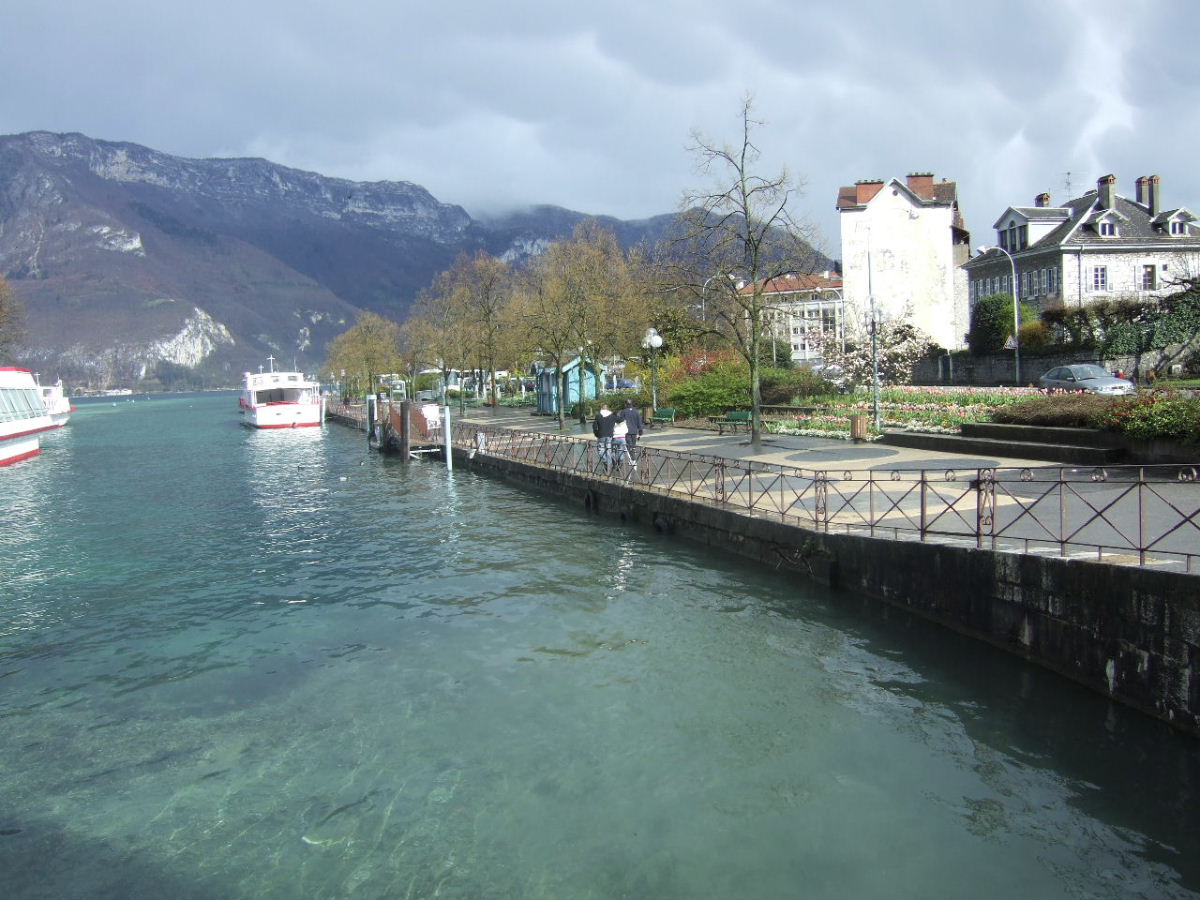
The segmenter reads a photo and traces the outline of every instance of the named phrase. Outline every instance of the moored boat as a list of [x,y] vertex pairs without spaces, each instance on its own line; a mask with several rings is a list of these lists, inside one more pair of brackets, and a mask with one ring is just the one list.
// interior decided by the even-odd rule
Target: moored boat
[[298,372],[276,372],[273,367],[274,357],[269,357],[270,372],[245,373],[245,384],[239,403],[244,425],[259,428],[289,428],[321,425],[324,417],[324,400],[317,382]]
[[29,370],[15,367],[0,367],[0,467],[35,456],[40,452],[40,434],[57,426],[53,422],[42,400],[40,390]]
[[42,400],[47,412],[51,418],[53,427],[60,427],[68,421],[71,413],[74,409],[69,400],[65,395],[61,378],[52,385],[40,385],[39,388]]

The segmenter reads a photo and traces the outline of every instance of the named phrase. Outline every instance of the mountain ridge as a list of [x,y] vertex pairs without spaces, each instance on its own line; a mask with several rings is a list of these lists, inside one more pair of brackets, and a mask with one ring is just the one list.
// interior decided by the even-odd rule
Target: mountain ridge
[[461,254],[481,250],[518,263],[570,234],[578,222],[593,218],[612,230],[624,247],[656,241],[677,219],[673,212],[631,222],[542,204],[474,218],[463,207],[439,201],[427,189],[407,181],[357,182],[284,166],[256,157],[194,159],[174,156],[135,143],[94,139],[80,133],[33,132],[0,136],[0,270],[26,307],[27,334],[22,360],[67,382],[97,388],[136,382],[165,365],[201,370],[207,383],[233,384],[272,354],[311,371],[324,359],[326,343],[350,326],[361,309],[404,321],[418,293]]

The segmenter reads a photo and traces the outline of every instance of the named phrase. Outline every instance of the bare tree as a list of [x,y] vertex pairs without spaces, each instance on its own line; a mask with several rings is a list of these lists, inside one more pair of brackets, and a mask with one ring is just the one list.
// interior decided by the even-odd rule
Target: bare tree
[[806,229],[788,208],[800,189],[785,170],[774,176],[761,175],[757,169],[761,153],[753,140],[753,132],[763,124],[754,118],[752,97],[744,98],[740,112],[741,134],[736,144],[720,144],[694,133],[691,150],[697,159],[700,172],[711,180],[711,188],[694,192],[685,197],[682,236],[670,246],[672,290],[689,292],[703,311],[702,318],[733,345],[748,364],[752,402],[751,440],[758,447],[762,432],[760,370],[761,354],[772,299],[767,287],[772,278],[812,271],[817,263]]
[[445,276],[442,287],[447,293],[466,342],[488,373],[492,404],[498,403],[496,373],[505,309],[511,300],[512,292],[511,271],[505,262],[480,251],[473,258],[462,254]]
[[[556,362],[560,369],[570,352],[578,352],[580,359],[580,395],[582,399],[586,364],[592,362],[597,394],[601,390],[598,361],[634,344],[641,331],[643,315],[637,311],[635,299],[638,294],[631,272],[629,260],[612,233],[588,220],[577,225],[570,240],[553,243],[540,257],[534,270],[535,287],[525,307],[535,333],[544,349],[560,354]],[[587,419],[583,402],[579,406],[580,423]]]
[[377,389],[379,376],[399,370],[401,363],[399,352],[400,326],[395,322],[372,312],[361,312],[354,326],[331,341],[328,347],[327,359],[323,369],[329,375],[345,371],[349,380],[365,393],[372,393]]
[[562,302],[558,291],[553,288],[545,271],[553,265],[543,254],[532,269],[528,270],[519,281],[512,310],[512,318],[519,323],[525,338],[524,343],[526,348],[554,366],[558,377],[557,391],[558,395],[557,414],[559,429],[565,428],[565,401],[567,394],[563,368],[576,347],[576,330],[572,321],[573,311],[569,305]]

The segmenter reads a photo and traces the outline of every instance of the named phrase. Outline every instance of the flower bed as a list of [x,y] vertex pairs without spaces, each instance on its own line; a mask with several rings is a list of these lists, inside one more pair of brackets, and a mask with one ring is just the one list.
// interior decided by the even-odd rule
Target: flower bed
[[[990,422],[993,410],[998,407],[1011,405],[1039,392],[1035,388],[959,388],[897,386],[881,389],[879,409],[882,428],[932,433],[957,434],[963,422]],[[850,439],[849,416],[859,414],[873,416],[874,406],[869,393],[860,392],[856,394],[822,398],[824,411],[810,416],[802,416],[769,424],[768,429],[775,433]],[[871,428],[870,440],[880,436]]]

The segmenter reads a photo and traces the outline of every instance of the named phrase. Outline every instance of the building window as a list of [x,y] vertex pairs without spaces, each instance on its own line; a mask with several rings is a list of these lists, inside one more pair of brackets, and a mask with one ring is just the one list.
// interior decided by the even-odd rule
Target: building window
[[1185,226],[1182,221],[1172,220],[1170,223],[1170,234],[1175,235],[1181,235],[1185,234]]
[[1108,291],[1109,287],[1107,272],[1107,266],[1094,266],[1092,272],[1092,290],[1095,292],[1104,292]]
[[1117,229],[1114,223],[1108,221],[1099,223],[1099,232],[1101,236],[1108,237],[1117,236]]
[[1142,270],[1141,289],[1145,291],[1152,291],[1157,289],[1156,270],[1155,265],[1143,265]]
[[1046,293],[1051,295],[1057,293],[1058,289],[1058,277],[1056,268],[1051,268],[1046,271],[1047,278],[1046,281],[1047,286]]

